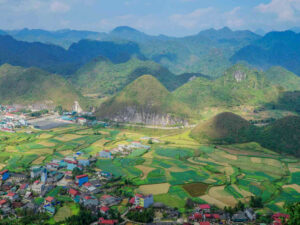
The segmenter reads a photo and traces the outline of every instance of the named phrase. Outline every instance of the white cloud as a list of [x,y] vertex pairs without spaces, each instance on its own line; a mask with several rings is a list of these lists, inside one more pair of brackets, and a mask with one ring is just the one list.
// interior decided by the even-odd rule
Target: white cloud
[[174,23],[178,26],[184,27],[186,29],[195,29],[212,28],[210,27],[218,28],[226,26],[233,28],[239,28],[244,25],[244,21],[239,14],[241,8],[239,7],[234,8],[230,11],[226,12],[220,12],[216,9],[212,7],[206,8],[200,8],[186,14],[175,14],[170,16],[170,21]]
[[278,20],[281,21],[295,21],[300,19],[300,0],[271,0],[271,2],[267,4],[261,4],[256,7],[257,10],[262,13],[269,13],[274,14],[276,15]]
[[66,12],[70,10],[70,6],[68,4],[61,2],[55,1],[50,4],[50,8],[51,12],[60,13],[62,13]]
[[170,20],[176,23],[176,24],[189,29],[196,27],[200,23],[205,21],[205,18],[207,18],[212,14],[215,12],[214,8],[210,7],[206,8],[201,8],[197,9],[192,12],[185,14],[175,14],[170,16]]

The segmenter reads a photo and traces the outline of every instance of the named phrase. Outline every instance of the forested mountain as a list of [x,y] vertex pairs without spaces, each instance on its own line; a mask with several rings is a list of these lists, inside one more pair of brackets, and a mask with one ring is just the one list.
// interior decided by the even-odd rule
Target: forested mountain
[[252,65],[263,69],[267,69],[273,66],[281,66],[295,73],[300,76],[300,67],[299,63],[300,59],[300,34],[295,33],[292,31],[286,31],[282,32],[271,32],[267,34],[262,38],[255,41],[236,52],[231,59],[232,62],[245,61]]
[[149,60],[141,60],[137,58],[133,57],[129,61],[122,63],[115,64],[108,59],[102,57],[98,57],[82,67],[72,76],[70,78],[74,85],[82,90],[83,93],[87,94],[110,95],[116,93],[125,87],[125,86],[144,74],[149,74],[155,77],[170,91],[174,90],[185,83],[190,79],[202,75],[200,74],[189,74],[175,75],[161,65]]
[[177,89],[174,94],[177,98],[186,103],[196,110],[211,106],[216,107],[229,107],[243,105],[260,105],[277,99],[278,93],[277,87],[271,84],[263,72],[249,68],[241,64],[237,64],[227,70],[223,76],[218,78],[215,80],[210,80],[200,77],[189,82]]

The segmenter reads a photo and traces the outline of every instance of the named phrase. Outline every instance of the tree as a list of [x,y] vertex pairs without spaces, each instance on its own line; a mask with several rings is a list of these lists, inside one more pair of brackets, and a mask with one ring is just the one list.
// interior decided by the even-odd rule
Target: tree
[[74,178],[79,175],[82,175],[82,171],[77,167],[76,167],[72,170],[72,174],[73,178]]
[[300,218],[300,202],[295,202],[297,203],[288,204],[286,207],[287,214],[290,216],[289,221],[288,219],[287,223],[284,223],[282,224],[293,225],[299,224]]
[[185,208],[188,209],[192,209],[194,207],[194,203],[192,199],[191,198],[187,198],[185,205]]
[[251,196],[250,202],[250,206],[254,208],[263,208],[263,205],[262,198],[258,196]]

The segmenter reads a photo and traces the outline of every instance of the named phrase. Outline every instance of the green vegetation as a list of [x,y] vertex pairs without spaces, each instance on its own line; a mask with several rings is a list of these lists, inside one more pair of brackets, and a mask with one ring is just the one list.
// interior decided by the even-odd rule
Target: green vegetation
[[254,135],[256,130],[254,126],[247,121],[241,117],[229,112],[225,112],[217,115],[208,121],[200,124],[194,128],[191,132],[191,136],[197,140],[204,142],[222,144],[228,144],[245,142],[249,142]]
[[300,117],[296,116],[289,116],[278,120],[261,129],[263,130],[261,136],[259,137],[259,141],[263,147],[271,149],[287,154],[293,154],[299,156],[300,154]]
[[102,57],[100,57],[80,68],[72,77],[71,75],[71,80],[76,87],[80,88],[81,91],[86,94],[97,94],[101,96],[105,96],[114,94],[120,91],[127,85],[139,77],[145,74],[149,74],[155,77],[169,90],[173,90],[180,86],[187,81],[192,75],[187,74],[185,75],[176,76],[166,69],[160,65],[152,61],[146,61],[135,58],[135,57],[126,62],[118,64],[115,64],[108,60]]
[[[170,115],[174,124],[182,122],[184,118],[188,118],[191,113],[188,107],[186,107],[184,103],[177,101],[167,89],[156,79],[153,76],[145,75],[140,77],[130,84],[119,93],[110,99],[106,101],[101,105],[96,114],[98,118],[105,119],[117,120],[121,122],[129,122],[152,123],[156,122],[148,119],[148,117],[163,118],[167,115]],[[172,121],[168,123],[172,123]]]
[[177,89],[174,94],[177,98],[186,103],[195,110],[203,109],[205,107],[225,107],[229,108],[234,106],[247,105],[260,105],[275,100],[278,95],[278,89],[270,83],[263,72],[248,68],[240,63],[227,70],[223,76],[215,80],[209,80],[202,77],[194,79]]
[[283,90],[285,91],[295,91],[300,89],[300,77],[299,77],[295,74],[289,71],[282,67],[276,66],[275,67],[271,67],[270,69],[266,71],[266,75],[272,84],[277,85],[285,89]]
[[21,67],[16,67],[5,64],[0,67],[0,100],[2,104],[21,104],[44,103],[51,102],[52,106],[59,105],[64,105],[64,108],[71,109],[71,107],[76,100],[80,102],[84,107],[84,99],[78,91],[76,91],[72,85],[62,77],[58,75],[50,74],[49,73],[36,68],[25,69]]

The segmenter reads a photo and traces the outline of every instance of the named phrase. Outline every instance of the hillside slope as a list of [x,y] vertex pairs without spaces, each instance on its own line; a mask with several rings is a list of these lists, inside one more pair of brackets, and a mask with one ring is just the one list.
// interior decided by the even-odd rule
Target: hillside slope
[[266,76],[270,81],[272,84],[277,85],[281,87],[283,87],[284,91],[293,91],[300,90],[300,77],[299,77],[295,74],[289,71],[282,67],[276,66],[274,67],[272,67],[266,71]]
[[75,91],[74,87],[70,83],[60,76],[48,73],[39,69],[35,68],[30,68],[26,69],[21,67],[17,67],[5,64],[0,67],[0,100],[1,104],[19,104],[24,105],[36,103],[49,105],[52,106],[62,105],[65,109],[71,109],[74,101],[78,101],[84,105],[83,98],[79,92]]
[[166,69],[160,65],[152,61],[145,61],[135,58],[133,58],[128,61],[124,63],[114,64],[109,60],[102,57],[98,57],[78,70],[74,75],[70,77],[71,80],[74,85],[82,90],[83,93],[90,94],[95,94],[108,95],[115,94],[137,78],[145,74],[153,75],[155,77],[169,90],[173,90],[180,86],[189,80],[192,76],[200,76],[197,74],[187,74],[176,76]]
[[263,128],[262,129],[261,135],[258,139],[262,146],[282,153],[295,155],[300,156],[300,116],[289,116],[284,118],[280,119],[269,125]]
[[155,125],[171,125],[187,123],[190,113],[189,109],[181,102],[178,102],[172,95],[157,79],[150,75],[145,75],[140,77],[127,86],[120,92],[116,95],[102,104],[98,109],[96,114],[98,119],[106,119],[119,122],[127,122],[148,124]]
[[195,110],[199,110],[209,106],[228,107],[243,105],[257,105],[274,100],[278,94],[277,88],[270,83],[264,74],[265,73],[259,71],[250,69],[243,65],[237,64],[227,70],[223,76],[215,80],[210,80],[202,78],[197,78],[187,83],[175,91],[174,94],[177,98],[186,103]]
[[196,126],[191,132],[191,137],[197,140],[202,143],[226,144],[239,143],[247,142],[252,140],[256,132],[256,128],[252,125],[246,120],[239,116],[229,112],[225,112],[219,114],[207,121]]

